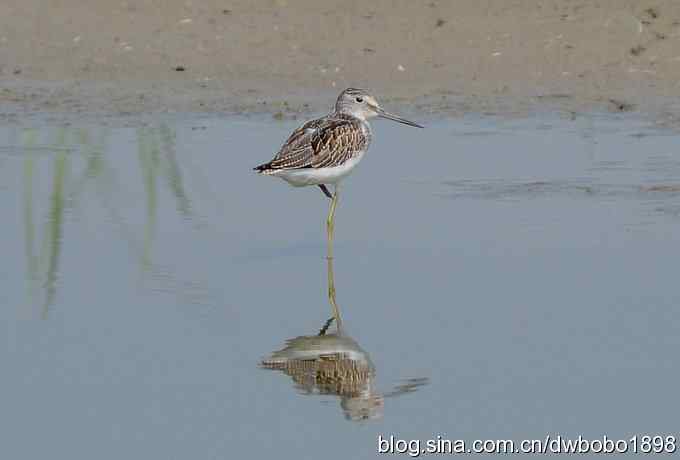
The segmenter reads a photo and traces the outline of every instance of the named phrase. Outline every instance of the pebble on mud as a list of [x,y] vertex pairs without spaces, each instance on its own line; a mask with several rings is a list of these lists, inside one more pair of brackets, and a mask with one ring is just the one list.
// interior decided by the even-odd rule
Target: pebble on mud
[[641,45],[639,45],[632,47],[630,50],[630,54],[632,54],[634,56],[638,56],[642,54],[646,49],[645,47]]
[[654,8],[652,8],[650,7],[644,11],[647,15],[653,19],[657,19],[659,16],[659,15],[658,11]]
[[619,100],[613,99],[609,99],[609,102],[614,105],[615,109],[619,112],[627,112],[632,111],[635,107],[635,105],[631,103],[627,103]]

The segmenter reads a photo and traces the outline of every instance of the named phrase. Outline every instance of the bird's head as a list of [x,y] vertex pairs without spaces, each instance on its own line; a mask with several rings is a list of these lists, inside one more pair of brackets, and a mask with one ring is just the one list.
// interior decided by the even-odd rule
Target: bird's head
[[352,88],[348,88],[341,93],[336,101],[335,112],[353,116],[363,120],[379,117],[388,119],[414,127],[423,128],[421,125],[389,113],[383,110],[375,99],[367,90]]

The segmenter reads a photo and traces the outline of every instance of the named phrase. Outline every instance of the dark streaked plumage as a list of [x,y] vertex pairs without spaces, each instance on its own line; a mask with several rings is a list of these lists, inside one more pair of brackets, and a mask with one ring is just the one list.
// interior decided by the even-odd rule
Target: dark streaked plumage
[[281,148],[272,161],[258,166],[254,170],[265,173],[283,169],[316,168],[339,166],[366,149],[371,141],[371,133],[362,127],[361,120],[345,114],[331,114],[333,115],[309,121],[294,131]]

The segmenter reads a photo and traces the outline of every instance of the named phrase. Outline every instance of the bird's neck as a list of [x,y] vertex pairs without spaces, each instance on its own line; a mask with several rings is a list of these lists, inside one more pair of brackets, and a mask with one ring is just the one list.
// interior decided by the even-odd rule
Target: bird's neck
[[337,110],[333,112],[333,116],[337,118],[340,118],[352,120],[357,120],[361,122],[366,123],[367,121],[366,117],[362,114],[340,110]]

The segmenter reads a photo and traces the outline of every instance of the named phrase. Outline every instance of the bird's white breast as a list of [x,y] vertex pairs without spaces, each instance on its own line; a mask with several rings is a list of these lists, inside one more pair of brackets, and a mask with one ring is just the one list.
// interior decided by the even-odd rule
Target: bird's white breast
[[341,180],[350,174],[366,153],[366,148],[341,165],[332,167],[295,169],[293,170],[279,170],[271,174],[286,181],[293,186],[300,187],[312,185],[327,184],[336,184]]

